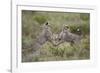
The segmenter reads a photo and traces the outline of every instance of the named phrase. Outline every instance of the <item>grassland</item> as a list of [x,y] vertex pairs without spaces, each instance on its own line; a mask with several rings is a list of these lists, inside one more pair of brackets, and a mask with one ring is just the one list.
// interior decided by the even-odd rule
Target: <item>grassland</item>
[[[89,59],[90,57],[90,20],[89,22],[90,18],[90,15],[87,13],[77,13],[65,12],[67,13],[61,12],[47,12],[35,11],[31,11],[23,10],[22,13],[22,62],[32,62],[47,61],[51,61],[68,60],[80,60]],[[66,42],[57,46],[56,47],[51,44],[52,43],[47,42],[43,45],[41,49],[37,50],[40,52],[40,55],[36,57],[31,57],[29,56],[33,54],[29,53],[31,52],[33,48],[29,46],[32,44],[34,44],[37,37],[41,32],[41,27],[45,22],[49,22],[50,26],[51,24],[52,32],[55,32],[53,33],[57,34],[61,31],[63,24],[68,24],[66,25],[70,26],[70,29],[72,33],[80,35],[80,34],[77,33],[77,29],[80,28],[81,32],[81,34],[83,37],[81,41],[83,43],[79,44],[83,49],[79,56],[80,57],[77,57],[73,54],[75,53],[80,49],[76,47],[78,46],[73,47],[68,43]]]

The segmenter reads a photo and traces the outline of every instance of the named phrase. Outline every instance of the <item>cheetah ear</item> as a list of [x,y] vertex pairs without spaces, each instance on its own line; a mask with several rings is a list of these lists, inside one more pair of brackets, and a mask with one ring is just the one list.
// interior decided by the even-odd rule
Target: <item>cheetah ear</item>
[[66,26],[64,27],[68,29],[70,27],[68,25],[64,25]]
[[45,25],[48,25],[48,23],[47,21]]
[[69,28],[69,26],[68,25],[64,25],[63,28],[64,29],[68,30]]

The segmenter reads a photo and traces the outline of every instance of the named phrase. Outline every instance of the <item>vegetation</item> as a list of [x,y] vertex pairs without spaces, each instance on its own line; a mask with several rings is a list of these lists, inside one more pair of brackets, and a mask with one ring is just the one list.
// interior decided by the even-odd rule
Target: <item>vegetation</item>
[[[90,57],[90,24],[89,26],[90,22],[90,17],[89,13],[73,13],[65,12],[67,13],[61,12],[48,12],[36,11],[22,10],[22,62],[30,62],[47,61],[51,61],[68,60],[76,60],[89,59]],[[35,41],[37,37],[41,32],[41,27],[45,22],[49,22],[50,26],[51,26],[52,30],[53,33],[57,34],[62,30],[62,26],[64,25],[68,25],[70,27],[70,31],[75,34],[81,35],[82,37],[81,44],[79,44],[83,49],[80,54],[79,57],[76,58],[75,54],[79,49],[75,44],[75,47],[72,46],[67,42],[64,43],[59,45],[60,46],[53,46],[50,42],[46,42],[42,47],[42,48],[38,50],[40,53],[40,55],[35,57],[28,57],[32,54],[30,53],[33,49],[32,44],[35,44]],[[80,29],[81,32],[79,33],[78,34],[77,29]]]

